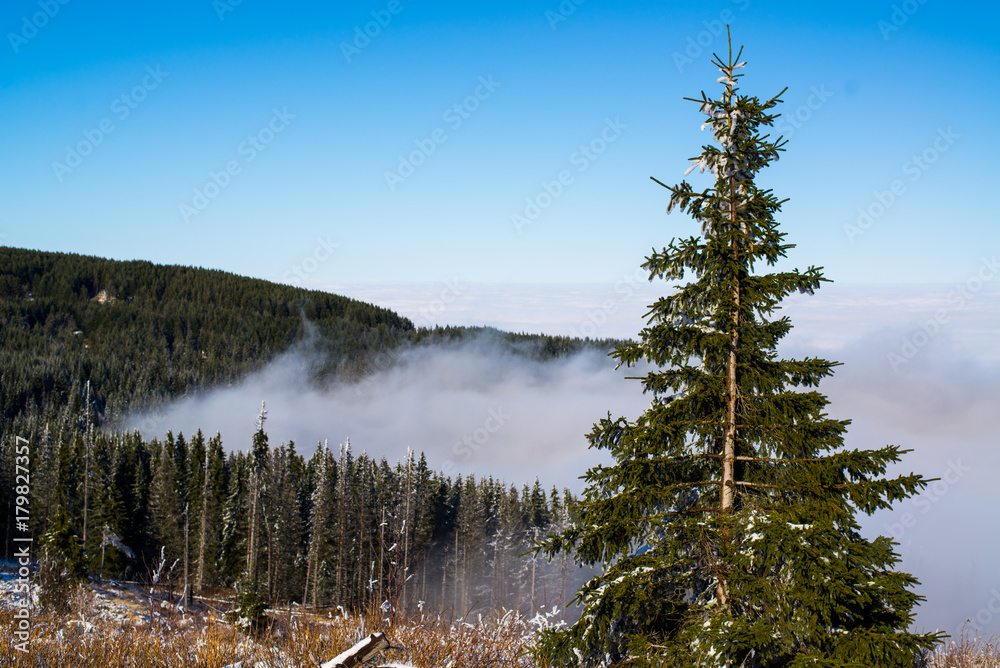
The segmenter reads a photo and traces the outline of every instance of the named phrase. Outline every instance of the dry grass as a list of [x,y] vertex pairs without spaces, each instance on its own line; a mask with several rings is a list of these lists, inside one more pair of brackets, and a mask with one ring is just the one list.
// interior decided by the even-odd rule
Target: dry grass
[[[397,649],[388,650],[382,658],[386,662],[407,664],[421,668],[455,668],[528,667],[531,663],[525,653],[537,626],[514,611],[468,622],[453,622],[438,614],[426,614],[400,621],[372,616],[362,619],[329,613],[323,615],[282,612],[271,615],[269,627],[253,637],[240,633],[230,624],[220,621],[220,615],[206,607],[191,614],[142,602],[142,593],[106,589],[93,591],[82,589],[74,594],[70,614],[58,615],[43,613],[33,615],[28,654],[18,651],[10,640],[0,644],[0,666],[15,668],[43,666],[72,666],[82,668],[155,667],[232,668],[284,668],[313,667],[327,661],[376,630],[385,632]],[[16,628],[12,611],[0,611],[0,628]]]
[[926,659],[926,668],[1000,668],[1000,637],[989,638],[970,637],[963,635],[947,643]]

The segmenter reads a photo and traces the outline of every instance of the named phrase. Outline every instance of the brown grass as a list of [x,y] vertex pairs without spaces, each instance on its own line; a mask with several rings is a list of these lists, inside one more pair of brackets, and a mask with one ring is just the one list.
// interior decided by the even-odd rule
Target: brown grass
[[959,637],[951,640],[926,658],[926,668],[1000,668],[1000,637],[988,638],[983,638],[979,636],[971,637],[964,634]]
[[7,629],[16,628],[12,610],[0,611],[0,628],[5,629],[5,642],[0,643],[0,666],[15,668],[42,666],[70,666],[82,668],[143,668],[162,667],[221,668],[243,661],[241,667],[284,668],[312,667],[329,660],[374,631],[384,631],[397,649],[388,650],[380,659],[385,662],[407,664],[421,668],[478,668],[530,666],[525,651],[535,631],[531,623],[515,612],[469,621],[452,621],[439,614],[424,614],[400,621],[372,616],[361,619],[328,612],[321,614],[286,611],[271,614],[269,627],[254,636],[247,636],[221,620],[221,615],[205,606],[188,614],[160,605],[141,605],[141,595],[119,598],[103,590],[80,590],[74,595],[70,613],[58,616],[45,612],[32,615],[28,654],[17,650]]

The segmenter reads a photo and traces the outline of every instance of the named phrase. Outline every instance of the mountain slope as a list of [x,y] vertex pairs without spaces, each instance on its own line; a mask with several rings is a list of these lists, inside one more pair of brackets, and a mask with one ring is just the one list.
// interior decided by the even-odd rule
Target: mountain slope
[[198,387],[230,382],[259,367],[296,341],[312,335],[326,356],[321,375],[361,373],[372,356],[398,346],[414,330],[411,322],[391,311],[340,296],[237,276],[222,271],[158,265],[142,261],[123,262],[85,256],[0,247],[0,407],[7,418],[32,408],[77,403],[87,379],[99,413],[114,412],[183,393]]
[[449,327],[416,330],[411,321],[387,309],[337,295],[238,276],[223,271],[177,266],[162,266],[144,261],[117,261],[88,256],[0,247],[0,430],[10,426],[13,419],[62,412],[64,422],[82,414],[89,381],[91,402],[99,422],[113,422],[116,416],[204,388],[238,380],[297,343],[307,343],[316,361],[306,382],[323,383],[336,379],[355,379],[375,369],[388,368],[403,345],[459,344],[473,339],[485,340],[519,355],[543,361],[593,347],[609,351],[615,342],[508,333],[489,328]]

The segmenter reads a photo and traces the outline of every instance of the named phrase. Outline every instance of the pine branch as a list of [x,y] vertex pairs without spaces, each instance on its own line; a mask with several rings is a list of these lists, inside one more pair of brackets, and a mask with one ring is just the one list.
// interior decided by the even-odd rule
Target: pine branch
[[670,186],[668,186],[652,176],[650,176],[650,179],[665,188],[672,191],[675,190]]
[[672,516],[710,512],[711,513],[717,513],[721,512],[721,507],[702,507],[698,508],[676,511],[670,511],[644,516],[638,518],[639,521],[649,521]]

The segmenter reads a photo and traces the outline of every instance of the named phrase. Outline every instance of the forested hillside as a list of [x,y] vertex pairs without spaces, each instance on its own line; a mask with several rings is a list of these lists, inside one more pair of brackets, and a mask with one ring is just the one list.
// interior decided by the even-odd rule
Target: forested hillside
[[0,248],[0,407],[6,420],[22,412],[77,404],[88,381],[100,417],[195,389],[234,380],[264,363],[315,328],[317,343],[325,354],[326,365],[319,373],[361,373],[374,354],[397,346],[413,329],[412,323],[390,311],[344,297],[246,278],[219,271],[155,265],[140,261],[122,262],[75,255]]
[[415,329],[410,321],[386,309],[345,298],[215,271],[0,247],[0,503],[5,509],[0,523],[5,555],[12,555],[16,500],[15,449],[28,446],[30,530],[36,541],[36,556],[47,554],[77,574],[146,580],[161,568],[160,579],[180,585],[186,556],[190,583],[198,591],[212,586],[253,585],[267,602],[341,606],[355,610],[391,600],[406,608],[440,604],[460,611],[498,604],[527,608],[566,599],[576,589],[570,560],[546,564],[524,555],[535,538],[568,522],[569,492],[515,486],[488,478],[452,478],[429,470],[422,455],[391,464],[376,453],[353,453],[348,446],[269,444],[263,420],[252,443],[223,443],[223,436],[124,433],[117,430],[117,416],[219,384],[234,382],[294,345],[308,345],[314,359],[311,383],[351,382],[372,371],[387,368],[404,347],[456,343],[483,338],[524,356],[543,361],[591,346],[609,349],[612,342],[512,334],[481,328]]
[[116,261],[84,256],[0,247],[0,429],[11,426],[14,417],[63,410],[78,412],[88,384],[98,424],[104,425],[125,410],[135,410],[194,390],[237,380],[297,342],[306,342],[317,351],[313,383],[355,379],[374,369],[388,367],[400,346],[462,341],[487,335],[525,355],[543,359],[571,353],[591,344],[610,351],[614,342],[504,333],[482,328],[443,328],[415,330],[411,321],[386,309],[329,293],[298,288],[212,270],[156,265],[143,261]]

